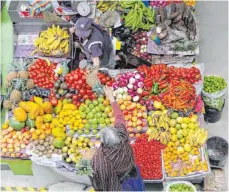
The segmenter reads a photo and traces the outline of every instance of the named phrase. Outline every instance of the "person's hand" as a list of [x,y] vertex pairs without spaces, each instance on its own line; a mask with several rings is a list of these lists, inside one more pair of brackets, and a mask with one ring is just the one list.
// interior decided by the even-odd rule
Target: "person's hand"
[[69,30],[71,34],[75,32],[75,26],[74,26],[70,28],[69,29]]
[[112,87],[110,87],[106,85],[105,87],[104,85],[104,92],[106,96],[110,102],[111,103],[115,101],[113,94],[113,92]]

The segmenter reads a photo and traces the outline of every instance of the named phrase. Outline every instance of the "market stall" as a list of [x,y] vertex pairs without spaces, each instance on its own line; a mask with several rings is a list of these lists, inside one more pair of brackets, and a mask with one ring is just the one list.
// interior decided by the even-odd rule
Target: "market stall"
[[[212,117],[203,116],[205,109],[215,109],[219,120],[224,101],[227,84],[223,78],[212,76],[204,76],[204,64],[195,64],[195,55],[199,53],[199,29],[194,7],[196,1],[151,1],[148,6],[146,2],[138,1],[83,1],[79,3],[62,3],[58,1],[26,2],[14,2],[10,4],[9,13],[14,24],[14,58],[12,63],[8,65],[7,74],[4,80],[5,93],[3,107],[6,112],[5,121],[2,126],[1,139],[1,158],[8,159],[30,159],[37,164],[51,167],[58,172],[64,171],[73,174],[81,174],[78,165],[82,157],[82,151],[99,148],[100,144],[100,131],[107,126],[114,126],[114,115],[111,105],[105,96],[101,87],[105,85],[112,86],[114,91],[114,96],[122,111],[126,122],[129,139],[134,153],[135,161],[139,168],[145,183],[156,183],[174,181],[178,182],[167,186],[168,190],[185,189],[189,191],[196,191],[195,187],[188,183],[178,183],[182,181],[190,181],[194,179],[202,179],[211,173],[211,169],[206,144],[208,132],[203,121]],[[73,46],[78,39],[68,31],[72,24],[82,16],[94,18],[105,30],[109,30],[116,53],[123,52],[127,57],[128,62],[117,69],[100,69],[95,82],[90,82],[86,75],[87,69],[82,69],[77,67],[80,61],[86,58],[85,54]],[[104,14],[110,11],[115,11],[117,15],[112,21],[107,19]],[[89,183],[88,178],[79,176],[80,180],[85,179],[85,183]]]

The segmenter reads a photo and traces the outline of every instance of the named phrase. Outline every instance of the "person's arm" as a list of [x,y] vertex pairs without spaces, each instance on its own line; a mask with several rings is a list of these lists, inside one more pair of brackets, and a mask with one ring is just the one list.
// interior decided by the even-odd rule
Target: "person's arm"
[[124,125],[126,124],[124,118],[123,114],[119,106],[116,101],[112,101],[114,102],[111,102],[111,105],[114,113],[115,121],[115,125],[119,124],[119,123]]
[[100,66],[100,56],[102,56],[102,49],[100,44],[94,44],[92,45],[88,48],[92,56],[92,58],[93,66],[99,68]]

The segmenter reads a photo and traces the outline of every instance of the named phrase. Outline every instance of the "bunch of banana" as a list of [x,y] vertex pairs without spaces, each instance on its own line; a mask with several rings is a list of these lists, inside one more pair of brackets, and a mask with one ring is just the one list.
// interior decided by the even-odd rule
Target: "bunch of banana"
[[193,146],[201,146],[205,144],[208,138],[208,131],[202,128],[199,128],[195,130],[190,130],[189,135],[190,145]]
[[125,24],[125,26],[130,28],[135,31],[139,29],[140,28],[144,30],[149,30],[153,27],[155,26],[155,13],[154,9],[150,8],[151,7],[146,7],[142,1],[120,1],[120,5],[124,8],[130,8],[130,10],[126,16],[124,16]]
[[171,137],[171,133],[168,131],[164,129],[159,129],[154,127],[150,127],[147,131],[147,132],[145,133],[149,135],[148,139],[151,140],[156,140],[160,141],[160,143],[164,144],[164,145],[168,143],[170,141]]
[[30,54],[32,55],[36,53],[36,52],[40,52],[51,55],[63,55],[68,53],[69,51],[69,40],[70,36],[69,36],[67,28],[63,28],[61,29],[59,25],[57,27],[53,25],[54,26],[50,27],[46,30],[41,32],[38,38],[34,41],[34,46],[37,48]]
[[118,1],[106,1],[102,0],[100,1],[99,1],[96,7],[98,9],[102,12],[103,12],[103,13],[107,11],[111,11],[115,10],[118,4]]
[[169,121],[170,119],[168,115],[167,110],[163,110],[165,111],[155,111],[151,114],[152,120],[152,125],[159,129],[162,128],[166,130],[167,132],[169,129]]

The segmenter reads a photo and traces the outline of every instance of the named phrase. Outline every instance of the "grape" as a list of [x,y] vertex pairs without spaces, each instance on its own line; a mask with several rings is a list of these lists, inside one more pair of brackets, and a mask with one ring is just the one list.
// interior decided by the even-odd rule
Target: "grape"
[[214,93],[222,90],[226,88],[227,86],[227,84],[225,80],[224,79],[224,78],[216,76],[205,76],[204,79],[204,88],[203,90],[208,93]]

